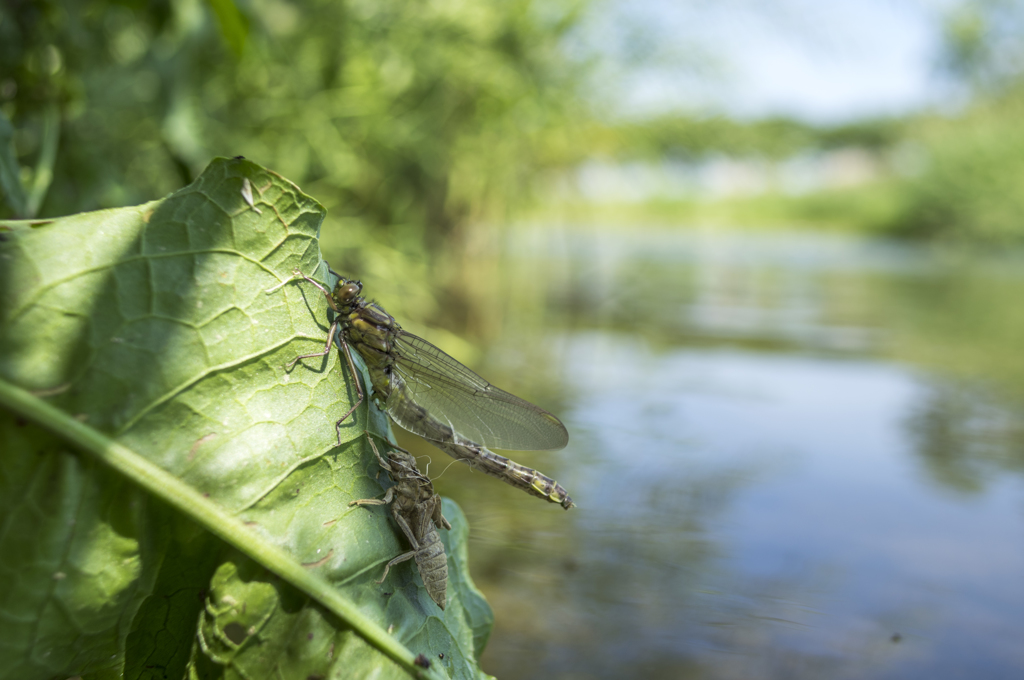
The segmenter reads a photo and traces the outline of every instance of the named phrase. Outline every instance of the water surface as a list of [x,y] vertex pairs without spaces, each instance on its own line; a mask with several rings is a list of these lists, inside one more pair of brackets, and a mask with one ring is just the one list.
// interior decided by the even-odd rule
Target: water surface
[[496,624],[482,667],[501,678],[687,677],[692,678],[1024,678],[1024,430],[1021,426],[1024,270],[1011,255],[984,259],[850,237],[791,234],[725,234],[696,231],[604,232],[550,226],[512,235],[501,264],[502,340],[490,348],[484,375],[562,414],[573,438],[565,452],[514,455],[560,480],[580,506],[568,513],[457,466],[444,473],[436,487],[462,504],[470,520],[472,574],[495,608]]

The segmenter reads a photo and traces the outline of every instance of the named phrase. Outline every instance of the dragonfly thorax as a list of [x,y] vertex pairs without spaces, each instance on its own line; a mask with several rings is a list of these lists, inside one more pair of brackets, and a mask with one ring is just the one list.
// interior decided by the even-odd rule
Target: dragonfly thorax
[[372,366],[383,366],[392,364],[394,359],[390,355],[392,349],[388,329],[377,324],[374,319],[366,319],[358,309],[348,315],[344,328],[344,332],[347,340],[363,357]]

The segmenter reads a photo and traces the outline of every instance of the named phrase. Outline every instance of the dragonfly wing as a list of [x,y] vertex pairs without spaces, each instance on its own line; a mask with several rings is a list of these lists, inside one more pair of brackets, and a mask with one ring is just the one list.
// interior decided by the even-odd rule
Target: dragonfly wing
[[542,450],[563,448],[568,443],[568,434],[563,424],[552,414],[522,399],[497,388],[432,344],[416,336],[401,331],[395,339],[396,374],[387,406],[388,411],[399,425],[428,439],[444,440],[448,429],[482,446],[512,450]]

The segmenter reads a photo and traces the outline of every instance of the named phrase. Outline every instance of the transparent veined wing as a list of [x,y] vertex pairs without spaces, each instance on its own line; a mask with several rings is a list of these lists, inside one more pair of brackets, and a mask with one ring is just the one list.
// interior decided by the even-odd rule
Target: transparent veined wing
[[393,351],[397,379],[392,383],[393,392],[387,403],[388,412],[400,426],[427,439],[443,440],[446,428],[482,446],[512,450],[542,450],[563,448],[568,443],[568,433],[559,419],[545,410],[494,386],[426,340],[402,331],[396,334]]

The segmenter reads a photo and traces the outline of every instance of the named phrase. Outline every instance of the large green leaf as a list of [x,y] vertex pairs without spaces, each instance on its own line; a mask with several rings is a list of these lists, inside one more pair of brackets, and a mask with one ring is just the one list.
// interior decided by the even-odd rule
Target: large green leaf
[[[284,368],[297,354],[318,351],[326,340],[328,309],[323,295],[308,283],[290,281],[294,267],[326,279],[317,240],[324,209],[284,179],[242,159],[216,159],[192,185],[147,205],[46,221],[0,223],[0,618],[0,678],[211,678],[401,677],[409,673],[473,677],[492,622],[490,610],[469,577],[465,549],[466,523],[457,507],[445,500],[445,512],[455,528],[443,537],[449,550],[449,603],[443,612],[428,598],[412,560],[395,568],[383,584],[376,584],[386,562],[405,549],[384,507],[348,507],[351,499],[380,496],[386,480],[366,442],[366,429],[390,438],[387,419],[366,400],[342,429],[342,445],[337,445],[334,424],[356,394],[337,351]],[[417,653],[432,661],[429,672],[412,663]],[[255,200],[252,208],[243,194],[246,181]]]

